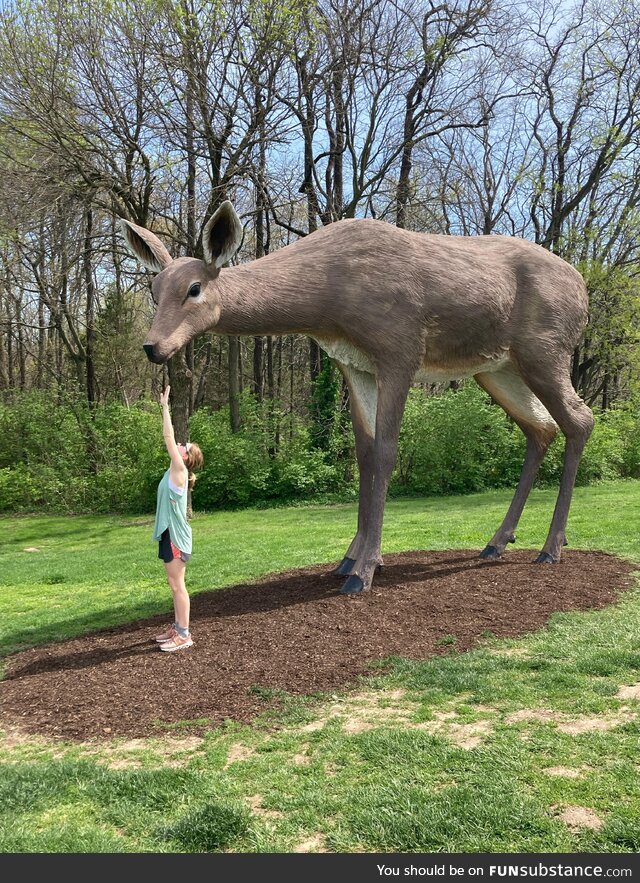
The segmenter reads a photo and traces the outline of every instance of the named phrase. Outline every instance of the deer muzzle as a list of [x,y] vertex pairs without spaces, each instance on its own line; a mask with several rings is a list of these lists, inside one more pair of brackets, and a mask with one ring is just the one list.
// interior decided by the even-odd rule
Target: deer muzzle
[[166,361],[166,359],[157,355],[154,344],[144,344],[143,348],[147,356],[150,361],[157,364],[161,364]]

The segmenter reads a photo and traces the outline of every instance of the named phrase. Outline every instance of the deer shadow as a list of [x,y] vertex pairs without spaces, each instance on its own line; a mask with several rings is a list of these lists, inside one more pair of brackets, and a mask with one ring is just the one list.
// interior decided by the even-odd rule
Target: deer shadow
[[[242,584],[196,594],[191,600],[192,620],[223,619],[267,613],[299,605],[325,601],[333,605],[367,602],[372,595],[372,589],[357,596],[342,595],[339,590],[345,578],[332,574],[333,564],[325,571],[300,570],[284,575],[275,574],[256,583]],[[138,631],[166,624],[166,614],[159,615],[47,645],[47,653],[7,672],[5,681],[13,681],[39,674],[64,670],[81,670],[159,651],[157,644],[147,637],[140,640]],[[382,592],[401,591],[414,581],[422,583],[470,570],[486,570],[504,566],[509,563],[501,560],[491,561],[462,555],[447,560],[447,567],[438,561],[407,561],[386,565],[374,584],[377,596]],[[112,637],[117,643],[109,647],[94,646],[76,651],[71,647],[79,642],[93,644],[106,636]],[[118,637],[125,634],[131,635],[131,642],[117,645]],[[43,648],[34,648],[26,652],[38,654]]]
[[[243,583],[217,590],[202,592],[192,598],[192,611],[223,617],[235,616],[245,613],[261,613],[325,599],[333,600],[337,603],[364,600],[372,594],[371,589],[357,595],[342,595],[339,591],[346,577],[332,574],[334,563],[324,572],[297,571],[284,575],[275,574],[256,583]],[[467,556],[449,560],[449,566],[442,567],[438,561],[431,564],[419,561],[385,565],[374,581],[373,589],[390,591],[413,582],[425,582],[472,569],[485,569],[505,565],[505,561],[488,561],[477,558],[477,563]]]

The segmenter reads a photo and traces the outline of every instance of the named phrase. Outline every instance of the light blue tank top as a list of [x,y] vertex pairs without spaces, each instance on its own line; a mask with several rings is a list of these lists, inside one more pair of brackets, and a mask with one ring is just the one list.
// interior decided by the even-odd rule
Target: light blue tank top
[[152,540],[159,541],[164,531],[168,528],[171,540],[181,551],[188,554],[192,554],[192,531],[187,519],[187,507],[188,487],[184,488],[183,492],[179,493],[170,486],[169,479],[170,470],[168,469],[163,476],[158,486],[155,526]]

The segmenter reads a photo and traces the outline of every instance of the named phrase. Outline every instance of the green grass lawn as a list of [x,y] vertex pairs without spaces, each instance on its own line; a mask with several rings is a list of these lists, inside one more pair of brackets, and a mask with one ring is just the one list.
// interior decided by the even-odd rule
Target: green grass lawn
[[[266,716],[249,727],[231,723],[194,740],[177,728],[155,739],[76,744],[0,733],[0,852],[322,851],[447,852],[637,852],[640,848],[640,698],[633,686],[640,682],[640,593],[636,589],[606,611],[554,615],[547,629],[514,641],[489,640],[479,650],[422,661],[393,660],[389,672],[350,693],[291,701],[283,714]],[[2,518],[0,549],[0,654],[170,610],[170,597],[151,537],[151,517]],[[193,519],[195,555],[187,573],[192,594],[256,578],[265,574],[340,559],[355,529],[355,504],[198,515]],[[505,513],[511,493],[499,491],[465,497],[388,502],[382,551],[484,547]],[[602,549],[640,562],[640,481],[618,481],[576,490],[567,533],[572,548]],[[544,541],[555,499],[555,489],[534,491],[518,531],[518,547],[539,549]]]

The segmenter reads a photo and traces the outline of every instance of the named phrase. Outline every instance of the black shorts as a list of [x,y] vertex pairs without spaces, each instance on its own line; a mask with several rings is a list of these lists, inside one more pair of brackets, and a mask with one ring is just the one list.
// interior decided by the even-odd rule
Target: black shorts
[[184,552],[176,547],[171,541],[168,527],[162,534],[159,543],[158,557],[166,563],[169,563],[177,558],[186,563],[190,558],[192,554]]

